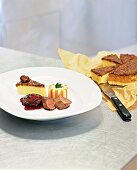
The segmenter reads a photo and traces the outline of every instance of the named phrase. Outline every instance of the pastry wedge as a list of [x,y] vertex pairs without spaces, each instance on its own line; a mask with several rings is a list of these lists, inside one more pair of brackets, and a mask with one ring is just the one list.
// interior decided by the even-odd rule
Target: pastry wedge
[[45,85],[36,81],[32,80],[27,76],[26,75],[22,75],[20,78],[20,83],[19,81],[16,85],[18,94],[19,93],[20,94],[27,94],[25,95],[29,94],[33,94],[32,93],[41,95],[42,96],[46,96],[46,90]]
[[122,64],[124,64],[134,59],[137,59],[137,56],[136,56],[132,54],[120,54],[120,58],[122,62]]
[[107,67],[104,67],[91,69],[91,74],[90,75],[91,79],[98,83],[98,84],[105,83],[107,82],[109,73],[111,73],[115,68],[115,66],[111,66]]
[[110,55],[104,56],[102,59],[102,66],[105,67],[112,66],[116,66],[118,64],[122,64],[121,60],[116,54],[112,54]]

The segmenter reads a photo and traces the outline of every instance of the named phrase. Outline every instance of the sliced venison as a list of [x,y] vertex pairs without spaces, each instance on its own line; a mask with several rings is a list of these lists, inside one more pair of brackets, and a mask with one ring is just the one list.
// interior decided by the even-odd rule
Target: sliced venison
[[55,105],[56,108],[60,110],[62,110],[67,108],[71,105],[68,104],[64,104],[62,101],[58,101]]
[[68,99],[64,97],[60,96],[54,99],[56,103],[60,101],[64,103],[65,104],[69,104],[69,106],[72,102]]
[[55,102],[53,98],[51,98],[43,97],[42,102],[44,109],[49,110],[53,110],[57,107],[55,107]]
[[62,110],[68,108],[72,102],[68,99],[64,97],[60,96],[59,97],[54,99],[55,101],[55,106],[57,109]]

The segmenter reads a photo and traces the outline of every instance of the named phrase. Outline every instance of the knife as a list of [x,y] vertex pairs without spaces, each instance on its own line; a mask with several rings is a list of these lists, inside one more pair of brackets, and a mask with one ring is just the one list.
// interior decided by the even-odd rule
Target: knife
[[114,92],[109,84],[105,83],[106,84],[100,84],[99,87],[100,87],[102,92],[110,98],[113,104],[116,108],[118,113],[124,122],[125,121],[131,121],[131,115],[130,113],[126,108],[115,94],[115,92]]

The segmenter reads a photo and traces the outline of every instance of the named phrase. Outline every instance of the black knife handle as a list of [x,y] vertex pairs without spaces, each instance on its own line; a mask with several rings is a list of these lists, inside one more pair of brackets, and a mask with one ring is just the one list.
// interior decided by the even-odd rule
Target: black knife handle
[[122,119],[122,120],[126,121],[130,121],[131,119],[131,114],[130,113],[121,102],[117,97],[111,97],[111,99],[113,102],[113,103],[117,109],[117,111]]

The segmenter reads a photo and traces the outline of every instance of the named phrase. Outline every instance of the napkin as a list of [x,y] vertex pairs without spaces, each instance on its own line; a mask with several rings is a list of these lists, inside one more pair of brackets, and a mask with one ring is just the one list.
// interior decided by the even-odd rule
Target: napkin
[[[136,106],[136,108],[134,104],[136,103],[137,99],[137,93],[136,95],[137,91],[136,93],[137,90],[129,85],[121,88],[120,86],[120,88],[118,87],[112,88],[116,95],[127,109],[131,110],[137,108],[137,104]],[[103,95],[103,99],[104,99],[107,105],[112,111],[116,111],[116,108],[115,108],[110,100],[106,95],[102,94]],[[133,106],[135,107],[132,107]]]
[[[83,54],[78,53],[76,54],[66,50],[59,48],[58,50],[58,54],[62,61],[62,62],[66,68],[79,72],[87,76],[88,77],[90,77],[90,70],[96,67],[100,67],[102,66],[102,62],[101,58],[106,55],[112,54],[116,54],[114,52],[106,51],[102,51],[98,52],[96,56],[92,58],[87,56]],[[113,89],[116,95],[121,101],[128,110],[131,110],[137,108],[137,84],[135,83],[122,87],[113,87]],[[117,110],[116,109],[113,105],[109,98],[106,95],[102,94],[104,100],[107,106],[113,111]]]

